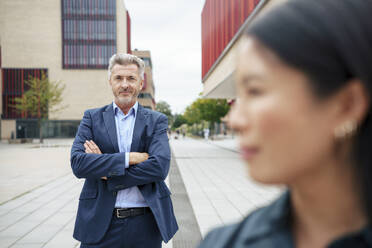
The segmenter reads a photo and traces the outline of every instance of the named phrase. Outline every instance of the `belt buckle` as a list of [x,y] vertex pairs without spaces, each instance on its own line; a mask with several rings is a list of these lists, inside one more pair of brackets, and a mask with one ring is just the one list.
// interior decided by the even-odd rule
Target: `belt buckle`
[[117,218],[121,218],[121,219],[129,217],[130,216],[122,215],[124,216],[120,215],[120,210],[124,210],[125,212],[125,209],[116,209],[116,214]]
[[117,208],[116,211],[116,216],[117,218],[121,218],[119,212],[120,209]]

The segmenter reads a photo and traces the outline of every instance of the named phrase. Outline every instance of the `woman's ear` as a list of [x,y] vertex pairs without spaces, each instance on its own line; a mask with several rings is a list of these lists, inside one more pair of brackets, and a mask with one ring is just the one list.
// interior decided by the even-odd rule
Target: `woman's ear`
[[336,95],[337,106],[339,121],[341,122],[340,125],[343,125],[344,123],[352,121],[358,124],[362,123],[366,116],[368,112],[370,104],[370,97],[367,93],[368,91],[359,79],[351,79]]

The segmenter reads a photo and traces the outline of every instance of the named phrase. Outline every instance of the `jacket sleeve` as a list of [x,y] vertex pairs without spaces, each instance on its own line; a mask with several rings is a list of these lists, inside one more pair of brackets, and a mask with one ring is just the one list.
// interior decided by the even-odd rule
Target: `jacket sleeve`
[[138,164],[133,165],[126,169],[125,175],[121,176],[113,177],[108,178],[107,183],[108,189],[112,191],[116,191],[134,186],[146,184],[164,180],[167,176],[169,171],[170,161],[170,150],[168,138],[167,133],[168,123],[167,116],[161,115],[157,120],[153,135],[149,144],[148,152],[149,156],[148,160]]
[[70,161],[73,173],[76,177],[81,178],[87,178],[98,179],[102,177],[120,176],[125,174],[125,153],[103,154],[89,154],[85,152],[84,144],[86,140],[93,140],[92,125],[92,119],[89,111],[86,111],[81,122],[76,136],[72,146],[71,153]]

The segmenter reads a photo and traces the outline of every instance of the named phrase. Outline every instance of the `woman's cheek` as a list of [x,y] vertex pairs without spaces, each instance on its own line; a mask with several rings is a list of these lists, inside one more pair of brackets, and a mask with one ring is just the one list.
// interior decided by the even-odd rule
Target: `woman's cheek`
[[261,101],[256,107],[254,112],[254,118],[257,122],[256,124],[262,138],[268,137],[272,140],[275,137],[279,135],[283,135],[290,125],[289,120],[296,118],[290,113],[286,113],[288,112],[284,109],[282,104],[274,99],[266,98]]

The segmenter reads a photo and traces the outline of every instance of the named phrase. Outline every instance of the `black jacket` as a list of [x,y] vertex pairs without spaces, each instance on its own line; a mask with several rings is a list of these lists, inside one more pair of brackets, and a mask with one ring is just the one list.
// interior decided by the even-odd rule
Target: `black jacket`
[[[202,242],[198,248],[241,248],[245,247],[250,248],[293,248],[294,244],[290,228],[290,195],[287,191],[278,199],[268,206],[258,209],[245,218],[242,222],[228,226],[218,228],[210,232]],[[363,248],[372,247],[372,231],[369,226],[359,231],[339,238],[327,246],[329,248]]]

